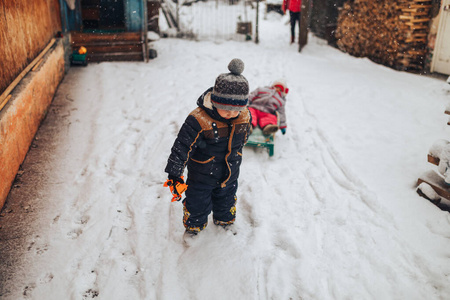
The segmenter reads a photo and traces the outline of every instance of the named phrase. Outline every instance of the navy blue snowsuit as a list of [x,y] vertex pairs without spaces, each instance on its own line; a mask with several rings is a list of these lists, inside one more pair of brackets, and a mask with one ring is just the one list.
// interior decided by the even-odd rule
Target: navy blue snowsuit
[[211,87],[201,95],[197,102],[198,107],[189,114],[180,130],[172,148],[165,171],[170,175],[178,177],[182,176],[185,166],[187,166],[188,173],[186,197],[184,201],[184,216],[183,221],[186,228],[193,231],[199,231],[206,227],[209,213],[213,210],[213,217],[216,224],[230,224],[234,222],[236,209],[235,208],[237,184],[242,157],[242,149],[247,139],[249,133],[251,117],[247,108],[240,112],[238,117],[231,119],[223,119],[211,104],[209,94],[212,90]]

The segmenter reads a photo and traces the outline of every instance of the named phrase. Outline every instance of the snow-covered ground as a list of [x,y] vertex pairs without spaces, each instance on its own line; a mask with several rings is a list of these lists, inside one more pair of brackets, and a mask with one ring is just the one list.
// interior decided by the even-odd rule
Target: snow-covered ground
[[[109,63],[91,64],[86,68],[72,68],[60,85],[49,116],[58,115],[61,121],[53,145],[54,149],[42,169],[40,188],[28,196],[30,201],[39,199],[39,220],[20,219],[30,225],[37,224],[16,252],[23,253],[8,278],[3,277],[0,292],[3,299],[318,299],[450,299],[450,215],[416,194],[415,183],[421,173],[434,167],[425,161],[428,150],[436,140],[447,138],[449,130],[444,112],[450,98],[450,87],[445,80],[400,72],[345,54],[310,35],[308,44],[300,54],[297,45],[289,45],[289,30],[284,17],[271,13],[260,24],[260,45],[250,42],[199,42],[165,38],[153,44],[159,56],[148,63]],[[276,136],[275,156],[271,157],[263,149],[245,148],[237,198],[237,235],[233,235],[210,223],[191,247],[183,246],[182,204],[170,202],[171,195],[163,185],[167,175],[163,171],[174,139],[187,114],[195,108],[198,96],[213,84],[219,74],[227,71],[227,64],[235,56],[246,63],[244,73],[252,90],[282,76],[288,80],[287,134]]]

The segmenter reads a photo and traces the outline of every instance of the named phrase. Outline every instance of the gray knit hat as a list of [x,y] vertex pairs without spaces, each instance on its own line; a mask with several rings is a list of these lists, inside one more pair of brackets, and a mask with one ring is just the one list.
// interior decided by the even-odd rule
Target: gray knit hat
[[244,69],[244,64],[242,60],[235,58],[228,64],[229,73],[220,74],[215,81],[215,85],[211,94],[211,101],[213,106],[219,109],[234,111],[239,111],[244,110],[248,103],[249,85],[245,77],[241,75]]

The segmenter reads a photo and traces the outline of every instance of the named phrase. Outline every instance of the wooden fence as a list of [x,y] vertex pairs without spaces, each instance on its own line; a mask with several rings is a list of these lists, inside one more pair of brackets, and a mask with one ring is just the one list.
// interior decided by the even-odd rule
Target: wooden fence
[[45,47],[61,28],[60,15],[60,6],[58,0],[0,0],[0,95],[8,86]]

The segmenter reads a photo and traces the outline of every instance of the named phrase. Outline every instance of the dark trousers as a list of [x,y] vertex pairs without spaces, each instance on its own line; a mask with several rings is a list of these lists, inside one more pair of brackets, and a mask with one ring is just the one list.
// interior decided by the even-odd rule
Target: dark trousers
[[235,195],[238,187],[237,181],[228,183],[226,187],[221,188],[187,180],[188,188],[186,191],[186,196],[184,202],[184,212],[183,223],[187,230],[200,231],[206,227],[208,219],[208,216],[212,210],[214,220],[220,223],[230,223],[234,222],[236,211],[236,199]]
[[291,38],[295,38],[295,30],[296,22],[298,22],[299,29],[300,31],[300,22],[301,12],[296,12],[288,11],[290,12],[290,16],[291,34]]

